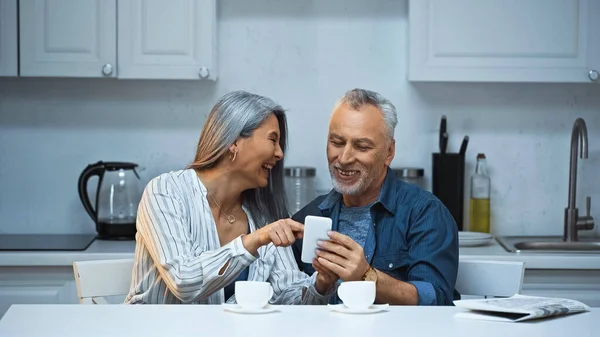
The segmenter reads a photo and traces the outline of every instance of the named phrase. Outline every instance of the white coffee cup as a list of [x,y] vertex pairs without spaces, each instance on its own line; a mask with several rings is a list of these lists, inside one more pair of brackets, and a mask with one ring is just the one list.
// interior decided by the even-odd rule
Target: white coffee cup
[[236,281],[235,286],[235,295],[237,303],[244,309],[259,309],[265,307],[268,303],[269,299],[273,296],[273,290],[271,284],[267,282],[249,281]]
[[376,284],[372,281],[350,281],[346,282],[342,282],[338,289],[338,295],[346,307],[353,309],[366,309],[374,303],[376,295]]

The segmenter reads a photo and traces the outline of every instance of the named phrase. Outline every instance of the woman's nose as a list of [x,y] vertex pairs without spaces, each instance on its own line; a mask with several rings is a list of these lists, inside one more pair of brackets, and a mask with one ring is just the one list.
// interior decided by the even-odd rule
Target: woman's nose
[[277,161],[281,160],[283,158],[284,154],[278,142],[276,148],[275,153],[276,154],[274,154]]

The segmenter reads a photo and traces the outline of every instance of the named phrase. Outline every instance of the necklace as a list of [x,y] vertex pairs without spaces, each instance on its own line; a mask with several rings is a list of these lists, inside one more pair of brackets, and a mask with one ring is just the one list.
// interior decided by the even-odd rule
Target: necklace
[[226,216],[227,220],[230,224],[233,224],[236,220],[235,216],[231,214],[229,215],[225,214],[225,212],[224,212],[219,204],[212,195],[212,194],[209,193],[209,195],[213,201],[217,206],[222,213]]

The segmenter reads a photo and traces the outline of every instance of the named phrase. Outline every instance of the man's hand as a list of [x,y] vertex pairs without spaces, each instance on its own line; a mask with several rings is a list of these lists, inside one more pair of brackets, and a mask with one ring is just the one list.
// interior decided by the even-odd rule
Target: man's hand
[[323,296],[328,290],[332,288],[339,278],[338,275],[334,273],[326,268],[320,263],[319,263],[317,259],[314,259],[312,265],[314,269],[318,272],[315,287],[318,292]]
[[331,230],[328,234],[331,240],[327,241],[320,241],[318,244],[320,248],[317,252],[317,261],[325,268],[338,275],[344,281],[355,281],[360,280],[370,267],[364,256],[364,252],[363,247],[347,236]]

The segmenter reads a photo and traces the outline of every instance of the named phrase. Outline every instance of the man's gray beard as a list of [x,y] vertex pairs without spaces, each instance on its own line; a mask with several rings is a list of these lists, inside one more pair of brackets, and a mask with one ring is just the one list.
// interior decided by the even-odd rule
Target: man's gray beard
[[354,185],[348,186],[341,183],[337,181],[334,175],[334,170],[336,170],[335,166],[330,166],[330,174],[332,181],[333,189],[337,192],[344,195],[349,195],[354,196],[359,195],[365,191],[368,186],[367,182],[365,177],[361,175],[361,177]]

